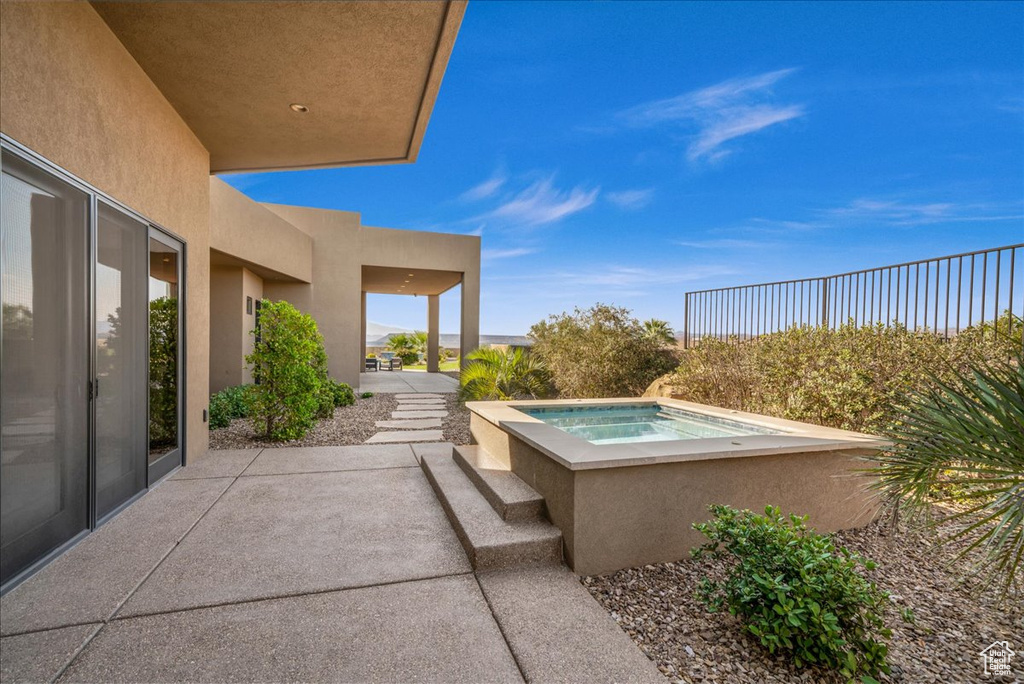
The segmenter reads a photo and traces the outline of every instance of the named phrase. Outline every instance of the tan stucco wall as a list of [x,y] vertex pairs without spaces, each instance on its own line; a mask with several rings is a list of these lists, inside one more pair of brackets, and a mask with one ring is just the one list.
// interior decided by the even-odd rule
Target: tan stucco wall
[[[210,392],[214,393],[226,388],[252,382],[251,372],[246,368],[244,357],[252,351],[254,339],[251,333],[255,325],[255,303],[263,297],[263,279],[243,267],[221,266],[211,266],[210,382]],[[247,300],[250,296],[253,301],[253,314],[247,314]]]
[[331,376],[358,387],[364,341],[361,337],[362,303],[362,265],[402,268],[444,270],[464,273],[463,310],[463,343],[476,346],[479,334],[480,241],[478,237],[372,227],[362,225],[358,213],[269,204],[265,207],[310,236],[313,241],[312,285],[265,280],[264,295],[273,300],[283,299],[314,316],[324,337]]
[[208,399],[209,289],[209,154],[89,4],[85,2],[1,2],[0,11],[0,131],[186,240],[187,459],[200,458],[208,443],[208,429],[201,419]]
[[216,177],[209,178],[210,192],[210,248],[306,283],[311,282],[313,242],[310,236],[295,227],[265,207]]
[[[263,279],[247,269],[242,268],[242,293],[240,309],[241,317],[240,333],[242,340],[242,368],[240,384],[248,384],[252,382],[252,375],[243,358],[253,352],[255,341],[254,332],[256,319],[256,303],[264,297]],[[252,313],[248,313],[247,302],[249,298],[253,299]]]

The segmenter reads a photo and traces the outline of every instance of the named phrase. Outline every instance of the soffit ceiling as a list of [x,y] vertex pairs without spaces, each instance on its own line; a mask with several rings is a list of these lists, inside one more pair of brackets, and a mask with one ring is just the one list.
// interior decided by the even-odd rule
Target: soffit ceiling
[[[318,1],[292,2],[266,0],[257,2],[150,2],[140,1],[92,2],[96,10],[209,151],[212,172],[244,171],[411,162],[415,161],[465,9],[465,1],[377,2]],[[304,104],[309,112],[297,114],[289,105]]]
[[429,295],[440,294],[461,283],[461,273],[457,272],[425,269],[405,269],[363,265],[362,270],[362,290],[370,293],[416,295]]

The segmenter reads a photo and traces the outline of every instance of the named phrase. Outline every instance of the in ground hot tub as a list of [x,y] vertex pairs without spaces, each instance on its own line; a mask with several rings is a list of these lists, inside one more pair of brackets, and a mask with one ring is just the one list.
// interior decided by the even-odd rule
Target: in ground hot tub
[[545,497],[548,515],[564,536],[566,559],[578,574],[594,574],[651,563],[682,559],[704,539],[691,526],[708,518],[707,505],[717,503],[758,510],[771,503],[789,512],[810,516],[809,525],[824,532],[864,525],[876,513],[871,496],[865,491],[866,479],[852,471],[865,467],[864,460],[886,446],[886,441],[872,436],[663,398],[632,399],[490,402],[470,402],[472,442],[479,444]]

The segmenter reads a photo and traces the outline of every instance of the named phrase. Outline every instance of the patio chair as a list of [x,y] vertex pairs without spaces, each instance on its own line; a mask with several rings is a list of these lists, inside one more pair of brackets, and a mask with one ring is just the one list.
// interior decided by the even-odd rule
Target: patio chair
[[390,360],[390,370],[394,371],[396,370],[400,371],[403,367],[402,359],[396,356]]
[[378,371],[378,360],[373,357],[365,357],[365,371]]

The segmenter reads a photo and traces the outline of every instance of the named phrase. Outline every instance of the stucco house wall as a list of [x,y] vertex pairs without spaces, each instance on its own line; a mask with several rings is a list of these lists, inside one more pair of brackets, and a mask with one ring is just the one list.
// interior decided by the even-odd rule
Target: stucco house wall
[[210,281],[209,276],[209,153],[88,2],[2,2],[0,10],[0,131],[186,241],[186,443],[188,459],[200,459],[208,446],[208,429],[202,418],[208,402]]

